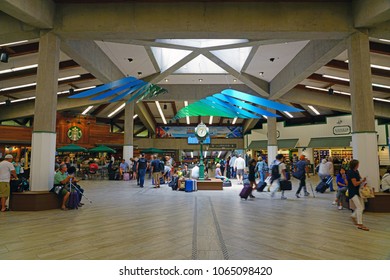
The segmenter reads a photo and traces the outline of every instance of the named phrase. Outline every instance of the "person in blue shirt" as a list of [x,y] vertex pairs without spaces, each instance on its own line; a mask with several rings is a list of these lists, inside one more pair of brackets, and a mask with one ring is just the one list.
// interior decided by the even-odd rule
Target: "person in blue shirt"
[[308,175],[308,170],[307,161],[305,157],[305,155],[301,155],[300,158],[300,159],[296,164],[296,170],[293,175],[294,175],[294,177],[300,180],[299,188],[298,189],[296,193],[296,197],[299,198],[300,198],[300,193],[303,187],[304,191],[304,195],[308,197],[309,193],[307,190],[305,179],[306,179],[306,172]]
[[342,198],[343,194],[345,197],[345,194],[348,188],[348,181],[346,173],[346,171],[343,166],[341,168],[336,178],[336,182],[338,189],[336,195],[336,199],[334,203],[332,204],[338,204],[338,209],[341,210],[343,209],[342,204]]
[[257,159],[259,160],[256,165],[255,169],[258,174],[259,179],[260,177],[260,182],[264,182],[268,169],[267,163],[265,162],[261,156]]

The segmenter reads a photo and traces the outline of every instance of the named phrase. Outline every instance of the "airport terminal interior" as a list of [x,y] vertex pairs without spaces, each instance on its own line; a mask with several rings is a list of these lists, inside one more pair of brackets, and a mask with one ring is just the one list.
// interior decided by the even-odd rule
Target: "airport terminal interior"
[[[390,260],[390,194],[383,192],[381,182],[390,163],[390,1],[370,0],[272,0],[200,1],[151,0],[56,0],[22,1],[0,0],[0,161],[11,155],[19,177],[29,183],[29,191],[11,193],[6,211],[0,213],[0,260],[339,260]],[[272,195],[275,184],[268,184],[262,192],[253,191],[254,198],[243,199],[239,196],[244,184],[226,167],[233,156],[241,155],[247,166],[251,159],[267,161],[269,166],[278,154],[282,154],[288,170],[292,174],[297,162],[303,154],[308,164],[307,195],[296,196],[299,180],[291,176],[292,190]],[[369,231],[358,230],[351,217],[353,205],[334,206],[337,191],[336,178],[342,167],[346,169],[353,158],[359,160],[359,171],[376,195],[366,201],[363,222]],[[159,189],[147,171],[142,189],[130,172],[124,176],[118,172],[121,160],[139,159],[143,154],[149,161],[154,154],[163,160],[172,158],[174,165]],[[75,175],[84,191],[81,208],[61,211],[61,202],[53,192],[54,174],[62,160],[76,168]],[[199,164],[207,172],[197,180],[197,191],[175,191],[168,184],[174,171],[189,168],[190,173]],[[317,192],[316,187],[321,180],[316,169],[323,159],[333,162],[333,191]],[[217,164],[226,166],[222,172],[227,180],[215,179]],[[91,164],[98,168],[92,173]]]

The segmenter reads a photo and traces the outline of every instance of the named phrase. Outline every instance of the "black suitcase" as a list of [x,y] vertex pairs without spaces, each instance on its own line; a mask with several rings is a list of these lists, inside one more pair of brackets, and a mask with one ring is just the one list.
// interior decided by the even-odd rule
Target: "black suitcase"
[[280,190],[284,191],[288,190],[292,190],[292,185],[291,181],[286,180],[282,180],[281,182],[280,180]]
[[316,192],[324,193],[328,187],[328,184],[327,186],[326,182],[321,181],[317,186],[316,188]]
[[257,184],[257,188],[256,188],[258,192],[263,192],[265,187],[267,186],[267,183],[261,181]]

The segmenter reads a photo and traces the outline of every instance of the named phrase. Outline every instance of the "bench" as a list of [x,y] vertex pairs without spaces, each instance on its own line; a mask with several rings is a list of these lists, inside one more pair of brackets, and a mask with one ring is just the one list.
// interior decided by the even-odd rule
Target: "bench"
[[206,179],[202,180],[197,180],[197,190],[223,190],[223,181],[219,179]]
[[55,193],[47,191],[29,191],[25,192],[13,192],[10,197],[9,207],[13,211],[39,211],[43,210],[60,209],[61,203],[58,198],[58,197]]
[[375,192],[375,198],[369,198],[368,201],[365,206],[365,211],[370,212],[385,212],[389,213],[390,211],[390,193],[377,192],[376,194]]

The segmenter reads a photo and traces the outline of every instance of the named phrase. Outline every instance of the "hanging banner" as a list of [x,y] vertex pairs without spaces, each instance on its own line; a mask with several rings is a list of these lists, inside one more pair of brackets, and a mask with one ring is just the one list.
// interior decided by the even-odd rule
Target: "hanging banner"
[[[186,138],[191,136],[195,136],[195,127],[168,126],[162,127],[156,127],[156,138]],[[243,136],[242,127],[237,126],[219,126],[215,127],[209,127],[209,134],[211,138],[242,138]]]

